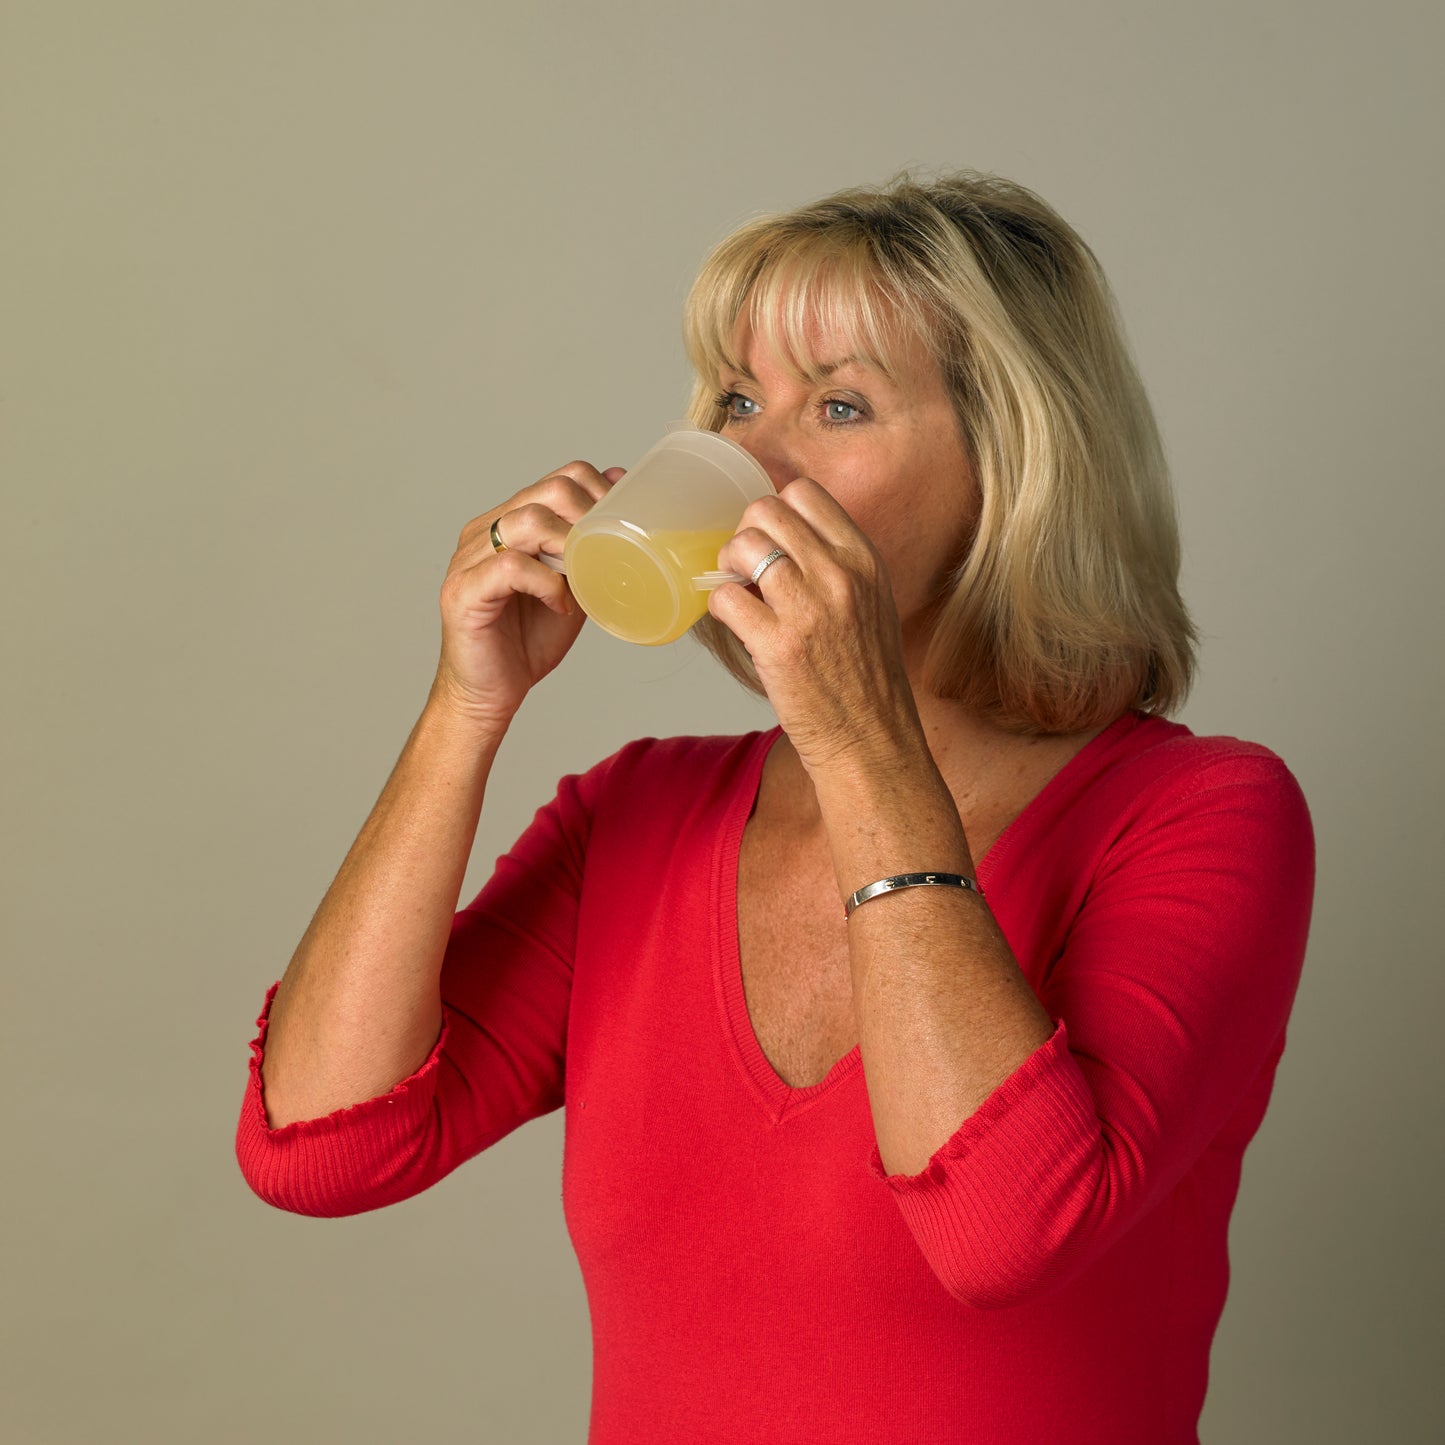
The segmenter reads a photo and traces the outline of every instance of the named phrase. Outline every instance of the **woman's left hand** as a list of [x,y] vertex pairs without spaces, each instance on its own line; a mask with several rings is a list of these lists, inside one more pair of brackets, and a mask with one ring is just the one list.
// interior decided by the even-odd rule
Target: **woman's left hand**
[[719,553],[718,568],[748,576],[775,547],[786,554],[766,568],[756,586],[728,583],[711,591],[708,611],[743,641],[779,721],[810,775],[873,754],[922,729],[904,661],[902,629],[883,557],[837,501],[819,483],[801,477],[745,509],[736,532]]

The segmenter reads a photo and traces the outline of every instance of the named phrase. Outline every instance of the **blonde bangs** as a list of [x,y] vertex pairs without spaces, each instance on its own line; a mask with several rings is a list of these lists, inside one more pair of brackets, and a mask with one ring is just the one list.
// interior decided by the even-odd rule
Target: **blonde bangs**
[[[905,288],[892,284],[866,237],[792,230],[766,219],[731,237],[709,257],[689,295],[684,316],[684,341],[698,381],[691,420],[715,430],[724,413],[714,404],[719,375],[725,371],[749,374],[738,348],[740,330],[759,339],[796,378],[817,385],[825,379],[825,367],[850,355],[896,380],[905,331],[921,329],[916,307]],[[818,337],[826,337],[830,355],[818,355]]]

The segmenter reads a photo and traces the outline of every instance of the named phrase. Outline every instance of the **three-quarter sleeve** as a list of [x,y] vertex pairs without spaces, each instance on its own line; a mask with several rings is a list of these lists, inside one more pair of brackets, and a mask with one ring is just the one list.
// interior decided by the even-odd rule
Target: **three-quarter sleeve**
[[1167,779],[1144,811],[1107,849],[1039,994],[1056,1030],[967,1118],[917,1175],[888,1175],[875,1146],[870,1169],[889,1189],[930,1265],[953,1297],[979,1308],[1009,1307],[1050,1293],[1081,1273],[1175,1187],[1212,1144],[1241,1153],[1264,1111],[1302,969],[1314,886],[1314,839],[1308,811],[1298,785],[1278,757],[1258,748]]
[[270,986],[259,1018],[236,1140],[237,1160],[250,1187],[266,1203],[297,1213],[331,1218],[376,1209],[416,1195],[522,1124],[562,1105],[567,1027],[578,918],[591,822],[616,754],[584,773],[566,775],[474,899],[453,918],[440,978],[443,1024],[430,1055],[415,1072],[378,1096],[320,1117],[271,1128],[265,1112],[262,1069],[269,1013],[279,983]]

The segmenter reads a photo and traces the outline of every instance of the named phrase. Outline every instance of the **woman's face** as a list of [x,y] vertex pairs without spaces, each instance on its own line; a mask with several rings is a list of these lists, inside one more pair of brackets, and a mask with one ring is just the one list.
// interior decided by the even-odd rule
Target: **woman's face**
[[744,372],[724,371],[718,378],[727,416],[722,432],[753,454],[778,489],[803,476],[825,488],[884,557],[904,633],[949,584],[950,573],[963,556],[977,520],[978,492],[951,400],[937,365],[915,338],[899,350],[896,380],[850,355],[847,344],[816,327],[808,338],[814,356],[828,371],[819,385],[798,379],[743,319],[736,340]]

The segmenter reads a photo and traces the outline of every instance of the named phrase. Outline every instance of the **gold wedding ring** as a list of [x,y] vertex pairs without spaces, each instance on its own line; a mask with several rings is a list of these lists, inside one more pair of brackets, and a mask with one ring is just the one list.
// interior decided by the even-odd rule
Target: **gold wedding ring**
[[502,541],[499,531],[499,527],[500,517],[491,524],[490,531],[490,537],[496,552],[500,553],[510,549]]

